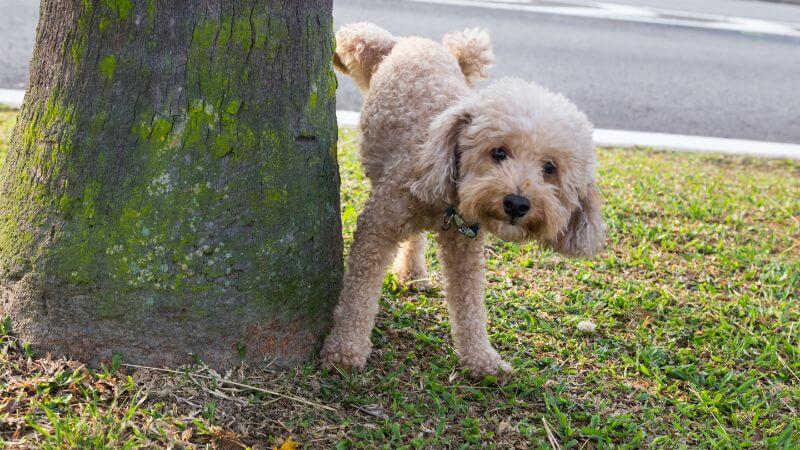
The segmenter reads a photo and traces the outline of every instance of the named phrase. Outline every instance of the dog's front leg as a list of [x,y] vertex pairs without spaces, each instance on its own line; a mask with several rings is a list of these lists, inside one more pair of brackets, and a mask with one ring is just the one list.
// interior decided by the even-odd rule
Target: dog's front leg
[[503,375],[513,372],[512,367],[504,361],[491,345],[486,327],[487,316],[484,304],[484,267],[483,244],[481,236],[471,239],[461,235],[454,229],[440,231],[438,238],[440,249],[439,255],[444,271],[447,301],[455,350],[462,364],[470,370],[471,375],[478,377],[489,375]]
[[378,302],[386,272],[399,242],[403,237],[402,228],[397,221],[388,221],[393,217],[398,217],[391,211],[387,211],[388,202],[372,196],[359,217],[353,243],[351,247],[339,301],[334,311],[332,331],[326,339],[321,355],[323,366],[334,367],[349,371],[359,371],[364,368],[371,349],[370,336],[378,310]]

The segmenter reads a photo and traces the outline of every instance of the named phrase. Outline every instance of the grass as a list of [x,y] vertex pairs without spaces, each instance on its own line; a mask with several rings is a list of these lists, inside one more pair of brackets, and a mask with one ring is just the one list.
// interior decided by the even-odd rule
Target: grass
[[[518,372],[514,378],[499,387],[490,380],[473,381],[463,375],[450,345],[448,321],[440,289],[423,295],[408,292],[387,276],[381,310],[372,338],[375,345],[366,373],[348,376],[319,370],[313,362],[289,372],[275,373],[267,367],[246,367],[221,375],[199,366],[181,368],[182,375],[127,367],[118,360],[100,370],[36,354],[14,338],[7,321],[0,337],[0,435],[8,447],[217,447],[293,448],[295,440],[301,448],[468,448],[482,446],[501,448],[690,448],[800,448],[800,163],[635,150],[603,149],[599,153],[609,239],[606,251],[595,260],[567,260],[533,244],[520,246],[490,239],[486,245],[488,286],[486,297],[493,343]],[[357,163],[354,132],[343,130],[340,142],[344,235],[349,244],[359,209],[369,189]],[[329,410],[223,382],[223,378],[297,397],[333,408]],[[583,334],[575,328],[582,319],[598,324],[595,333]],[[0,112],[0,134],[14,115]],[[439,271],[432,248],[428,254],[434,275]]]
[[11,134],[11,132],[16,120],[16,113],[12,111],[4,110],[1,104],[0,106],[0,167],[2,167],[5,160],[8,144]]

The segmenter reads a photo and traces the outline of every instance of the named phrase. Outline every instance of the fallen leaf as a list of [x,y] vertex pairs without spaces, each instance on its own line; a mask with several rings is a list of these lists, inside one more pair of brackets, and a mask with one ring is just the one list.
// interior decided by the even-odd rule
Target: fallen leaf
[[299,444],[290,437],[284,441],[279,448],[275,446],[273,450],[295,450],[297,449]]

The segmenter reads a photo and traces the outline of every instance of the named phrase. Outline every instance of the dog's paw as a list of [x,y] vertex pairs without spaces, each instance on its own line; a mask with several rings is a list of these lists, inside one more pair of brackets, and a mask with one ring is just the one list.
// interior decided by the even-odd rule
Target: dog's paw
[[500,379],[504,379],[513,375],[514,371],[513,367],[508,363],[501,359],[495,364],[469,365],[465,366],[469,371],[469,375],[474,378],[480,379],[489,376],[497,377]]
[[365,369],[367,357],[369,352],[362,352],[341,343],[328,342],[326,342],[320,355],[321,364],[324,368],[341,370],[350,373],[360,372]]
[[469,355],[472,357],[462,358],[462,365],[469,370],[470,376],[474,378],[483,378],[489,376],[494,376],[501,379],[506,378],[514,374],[514,370],[512,366],[501,358],[497,352],[493,350],[473,355]]

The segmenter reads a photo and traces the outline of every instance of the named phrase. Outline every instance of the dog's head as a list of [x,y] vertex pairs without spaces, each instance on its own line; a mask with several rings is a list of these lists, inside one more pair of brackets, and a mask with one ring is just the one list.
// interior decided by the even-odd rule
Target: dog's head
[[595,179],[596,159],[592,136],[592,127],[586,116],[564,97],[534,84],[514,79],[503,79],[461,101],[443,112],[433,122],[416,167],[416,180],[411,187],[413,195],[430,204],[455,204],[465,220],[476,222],[484,229],[505,240],[514,241],[538,240],[567,255],[588,256],[595,254],[602,246],[605,234],[600,212],[600,198]]

